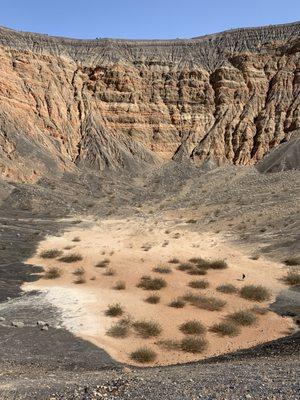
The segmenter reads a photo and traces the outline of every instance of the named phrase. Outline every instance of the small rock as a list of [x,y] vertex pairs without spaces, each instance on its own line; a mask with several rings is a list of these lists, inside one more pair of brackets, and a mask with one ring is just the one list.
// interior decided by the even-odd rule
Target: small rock
[[49,329],[47,325],[45,325],[41,327],[41,330],[44,331],[48,331],[48,329]]
[[5,318],[4,317],[0,317],[0,322],[4,322],[5,320]]
[[24,327],[24,323],[21,321],[13,321],[12,320],[11,325],[18,328]]
[[37,325],[40,326],[45,326],[46,324],[46,322],[39,320],[38,322],[37,320]]

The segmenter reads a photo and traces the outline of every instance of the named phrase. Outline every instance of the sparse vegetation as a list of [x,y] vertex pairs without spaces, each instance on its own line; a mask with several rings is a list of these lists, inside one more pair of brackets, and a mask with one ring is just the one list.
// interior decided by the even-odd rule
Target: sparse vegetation
[[293,256],[288,258],[284,261],[287,266],[296,266],[300,265],[300,256]]
[[145,290],[159,290],[167,286],[167,284],[165,280],[161,278],[153,278],[149,276],[143,276],[137,286],[137,287],[141,288]]
[[118,303],[114,303],[116,304],[109,305],[105,313],[106,316],[115,317],[123,315],[124,312],[122,306]]
[[81,240],[79,236],[77,236],[73,238],[72,241],[75,242],[80,242]]
[[114,284],[113,289],[118,290],[125,290],[126,286],[126,285],[125,281],[118,281]]
[[47,269],[44,276],[45,279],[56,279],[62,276],[62,270],[60,268],[56,267],[51,267]]
[[146,302],[150,304],[158,304],[160,301],[160,296],[154,294],[149,296],[145,299],[145,303]]
[[180,325],[180,331],[184,333],[184,334],[193,335],[197,335],[204,334],[206,330],[205,326],[200,322],[196,320],[190,320],[192,321],[188,321]]
[[183,271],[187,271],[192,269],[195,267],[190,263],[182,263],[178,265],[177,268],[178,270]]
[[181,350],[186,352],[195,353],[200,353],[204,351],[207,347],[208,343],[206,339],[201,337],[187,337],[181,340]]
[[210,328],[211,331],[221,336],[237,336],[240,332],[240,328],[234,323],[229,321],[225,321],[214,325]]
[[167,274],[172,272],[172,269],[170,267],[166,266],[158,266],[154,268],[153,271],[159,273],[163,274]]
[[300,274],[299,270],[294,269],[290,269],[287,273],[285,277],[283,279],[285,283],[292,286],[295,285],[300,285]]
[[173,258],[169,260],[169,263],[173,264],[177,264],[181,262],[180,261],[178,258]]
[[186,304],[184,300],[180,298],[179,298],[172,300],[169,304],[170,307],[177,308],[183,308],[185,305]]
[[72,273],[77,276],[81,276],[85,274],[85,271],[83,267],[79,267],[81,268],[78,268]]
[[229,283],[230,284],[224,284],[217,287],[217,291],[218,291],[222,293],[229,294],[233,294],[238,292],[238,290],[234,285]]
[[59,258],[60,259],[58,260],[66,263],[70,263],[80,261],[84,258],[79,254],[77,253],[71,253],[73,254],[66,255]]
[[110,260],[109,259],[105,259],[103,260],[98,262],[95,266],[95,267],[100,268],[106,268],[110,262]]
[[270,297],[270,293],[268,289],[260,285],[246,285],[240,289],[240,296],[248,300],[256,301],[260,302],[268,300]]
[[188,284],[189,287],[196,289],[204,289],[208,288],[209,284],[209,282],[204,280],[193,280],[195,281],[190,281]]
[[116,275],[116,271],[112,268],[108,268],[103,274],[103,275],[108,276],[112,276]]
[[86,279],[84,275],[80,276],[78,276],[78,278],[73,282],[76,284],[82,284],[86,283]]
[[211,269],[220,270],[228,268],[228,266],[225,260],[212,260],[214,261],[210,261],[209,266]]
[[130,332],[130,322],[125,318],[124,318],[117,322],[108,329],[106,333],[109,336],[117,338],[124,338],[128,336]]
[[154,337],[158,336],[162,331],[161,327],[157,322],[153,321],[134,321],[133,326],[134,330],[143,338],[147,338]]
[[257,320],[257,317],[252,311],[248,310],[241,310],[232,313],[226,316],[226,320],[230,321],[238,325],[245,326],[250,326],[254,324]]
[[195,307],[211,311],[219,311],[226,305],[226,301],[213,297],[206,296],[200,295],[195,295],[191,293],[188,293],[182,297],[185,300]]
[[45,250],[40,253],[40,257],[46,259],[51,259],[56,258],[62,255],[64,253],[60,250],[56,249],[48,249],[50,250]]
[[206,269],[196,268],[198,267],[194,267],[191,269],[187,270],[187,272],[189,275],[202,276],[207,274],[207,270]]
[[157,356],[155,352],[151,349],[147,347],[141,347],[135,351],[131,353],[131,359],[137,362],[142,363],[148,363],[153,362],[156,358]]
[[256,314],[260,315],[264,315],[268,313],[270,311],[267,308],[263,307],[262,307],[255,305],[255,306],[251,308],[251,311],[255,313]]

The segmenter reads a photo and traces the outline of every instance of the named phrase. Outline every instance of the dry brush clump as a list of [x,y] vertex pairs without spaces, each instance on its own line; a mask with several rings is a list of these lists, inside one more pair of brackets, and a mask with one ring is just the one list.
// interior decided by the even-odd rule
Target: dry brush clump
[[233,322],[229,321],[225,321],[213,325],[210,329],[210,331],[215,333],[219,335],[220,336],[231,336],[229,337],[237,336],[240,332],[240,328]]
[[122,307],[119,303],[115,303],[115,304],[108,305],[108,308],[106,309],[105,314],[106,316],[115,317],[123,315],[124,311]]
[[149,276],[142,276],[139,283],[138,283],[137,287],[146,290],[155,290],[153,291],[159,290],[167,286],[167,282],[164,279],[160,278],[153,278]]
[[125,281],[118,281],[114,284],[113,289],[116,290],[124,290],[126,289],[126,285]]
[[180,308],[178,309],[185,307],[186,304],[184,300],[180,298],[175,298],[177,299],[173,299],[169,304],[169,306],[175,308]]
[[83,276],[85,273],[85,271],[83,267],[80,267],[76,269],[73,273],[75,276]]
[[80,261],[84,258],[78,253],[72,253],[67,255],[66,255],[59,258],[59,262],[60,261],[67,263],[70,263]]
[[223,284],[217,287],[217,291],[221,292],[222,293],[229,294],[233,294],[238,292],[238,290],[233,284],[227,283],[229,284]]
[[260,302],[266,301],[270,299],[270,291],[266,288],[260,285],[244,285],[240,290],[240,296],[248,300]]
[[191,321],[187,321],[182,324],[181,324],[179,328],[182,333],[189,335],[201,335],[205,333],[206,332],[206,328],[205,327],[200,321],[194,320],[189,320]]
[[294,269],[290,269],[284,277],[283,279],[285,283],[292,286],[296,285],[300,285],[300,271],[293,268]]
[[116,271],[112,268],[107,268],[107,270],[102,274],[105,276],[114,276],[116,275]]
[[109,328],[106,332],[107,335],[116,338],[124,338],[128,336],[130,332],[131,322],[129,318],[122,318],[122,319],[118,321]]
[[198,308],[203,309],[210,311],[221,311],[226,304],[226,301],[213,297],[201,295],[197,295],[190,293],[188,293],[183,296],[184,300],[188,302],[192,305]]
[[137,321],[133,322],[132,326],[137,334],[143,338],[145,339],[158,336],[162,331],[161,325],[154,321],[149,321],[144,320],[140,321]]
[[139,363],[148,363],[152,362],[156,359],[157,355],[155,352],[155,351],[148,347],[144,346],[139,348],[138,349],[131,353],[130,358],[135,361]]
[[195,267],[193,268],[192,268],[186,271],[190,275],[199,276],[203,276],[207,274],[207,270],[205,269],[203,269]]
[[46,259],[51,259],[56,258],[62,255],[64,253],[60,250],[56,249],[50,249],[48,250],[44,250],[40,253],[40,257]]
[[78,276],[77,279],[74,280],[74,283],[77,284],[82,284],[86,283],[86,279],[84,275],[80,275],[82,276]]
[[192,353],[200,353],[204,351],[208,346],[208,342],[205,338],[201,337],[186,337],[181,340],[180,347],[182,351]]
[[257,316],[250,310],[240,310],[227,315],[226,318],[227,321],[230,321],[238,325],[245,326],[250,326],[254,324],[257,320]]
[[172,264],[179,264],[180,262],[180,260],[179,259],[174,257],[175,258],[171,258],[168,262]]
[[158,295],[153,294],[153,295],[148,296],[144,301],[150,304],[158,304],[160,301],[160,296]]
[[44,278],[47,279],[56,279],[62,276],[63,273],[61,269],[57,267],[51,267],[47,269],[44,275]]
[[182,271],[186,271],[190,270],[194,268],[193,264],[189,263],[180,263],[177,267],[178,270]]
[[77,236],[73,238],[72,241],[73,242],[80,242],[81,240],[79,236]]
[[106,268],[110,262],[110,260],[106,258],[106,259],[103,260],[98,262],[95,266],[95,267],[100,268]]
[[172,269],[170,267],[166,266],[158,266],[154,268],[153,267],[153,271],[157,273],[164,274],[168,274],[172,272]]
[[300,265],[300,256],[293,256],[288,258],[284,261],[287,266],[296,266]]
[[209,282],[204,280],[193,280],[195,281],[190,281],[188,284],[188,286],[194,289],[205,289],[209,287]]

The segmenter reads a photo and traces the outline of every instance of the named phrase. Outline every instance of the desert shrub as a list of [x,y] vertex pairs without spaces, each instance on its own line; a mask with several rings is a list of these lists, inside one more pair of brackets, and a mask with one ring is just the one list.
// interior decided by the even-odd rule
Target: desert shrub
[[207,270],[205,269],[194,267],[191,269],[187,270],[187,273],[190,275],[198,276],[202,276],[207,274]]
[[255,305],[255,306],[251,308],[251,311],[255,313],[256,314],[260,315],[264,315],[268,313],[269,310],[267,308],[263,307],[262,307]]
[[45,250],[40,253],[40,257],[46,259],[52,259],[60,256],[64,253],[60,250],[56,249],[48,249],[50,250]]
[[162,331],[161,327],[157,322],[153,321],[137,321],[133,322],[133,327],[136,332],[143,338],[147,338],[154,337],[158,336]]
[[78,276],[78,278],[73,282],[76,284],[82,284],[86,283],[86,279],[84,275],[80,276]]
[[217,291],[227,294],[231,294],[239,292],[238,291],[238,290],[234,285],[230,284],[224,284],[222,285],[221,285],[217,287]]
[[80,242],[81,241],[80,237],[77,236],[73,238],[72,241],[75,242]]
[[194,268],[192,264],[190,263],[182,263],[178,265],[177,268],[178,270],[183,271],[187,271]]
[[193,224],[197,223],[197,220],[193,219],[190,219],[186,221],[186,223]]
[[130,331],[130,324],[125,320],[123,319],[117,322],[108,329],[106,333],[109,336],[117,338],[124,338],[128,336]]
[[209,330],[221,336],[237,336],[240,332],[240,328],[234,323],[229,321],[225,321],[217,324],[214,324]]
[[103,274],[103,275],[108,276],[112,276],[116,275],[116,271],[112,268],[108,268]]
[[300,285],[300,273],[298,270],[294,269],[290,269],[287,273],[285,277],[283,278],[284,282],[288,284],[289,285]]
[[185,301],[182,299],[181,298],[177,298],[177,299],[172,300],[169,304],[170,307],[177,308],[183,308],[185,305]]
[[154,270],[152,271],[163,274],[167,274],[172,272],[172,269],[167,266],[158,266],[152,269]]
[[206,330],[205,326],[200,322],[196,320],[190,320],[192,321],[188,321],[180,325],[180,331],[184,333],[185,334],[191,335],[195,335],[204,334]]
[[156,304],[160,302],[160,296],[154,294],[149,296],[145,299],[145,303],[146,302],[150,304]]
[[228,268],[228,266],[225,260],[214,260],[210,261],[209,265],[211,269],[219,270]]
[[156,358],[157,356],[155,352],[151,349],[147,347],[140,347],[135,351],[131,353],[131,359],[137,362],[142,363],[148,363],[153,362]]
[[261,302],[269,299],[270,297],[270,293],[268,289],[260,285],[246,285],[240,289],[240,296],[248,300],[256,301]]
[[180,350],[181,346],[181,342],[179,341],[171,340],[167,339],[165,340],[161,340],[155,343],[158,345],[158,346],[166,350]]
[[190,281],[188,284],[189,287],[196,289],[204,289],[208,288],[209,284],[209,282],[204,280],[193,280],[195,281]]
[[291,266],[295,266],[300,265],[300,256],[293,256],[295,257],[290,257],[288,258],[284,261],[286,265]]
[[169,263],[173,264],[177,264],[181,262],[180,261],[179,259],[174,257],[175,258],[171,258],[169,261]]
[[137,286],[137,287],[141,288],[145,290],[159,290],[167,286],[167,284],[165,280],[161,278],[152,278],[149,276],[143,276]]
[[45,279],[54,279],[58,278],[62,276],[62,270],[60,268],[56,267],[51,267],[47,269],[44,276]]
[[81,268],[78,268],[72,273],[77,276],[81,276],[84,275],[85,271],[83,267],[79,267]]
[[118,290],[125,290],[126,286],[126,285],[125,281],[118,281],[114,284],[113,289]]
[[75,247],[73,246],[67,245],[69,246],[65,246],[64,248],[65,250],[69,250]]
[[206,339],[202,337],[187,337],[182,339],[181,344],[181,350],[186,352],[195,353],[200,353],[204,351],[207,347],[208,343]]
[[121,316],[124,312],[122,307],[119,303],[115,303],[108,306],[107,310],[105,311],[105,315],[108,316],[114,317]]
[[250,326],[254,324],[257,320],[257,317],[252,311],[248,310],[241,310],[232,313],[226,316],[226,319],[238,325],[245,326]]
[[59,260],[66,263],[70,263],[80,261],[84,258],[79,254],[77,253],[73,253],[71,254],[70,254],[60,257]]
[[218,311],[222,309],[226,304],[226,301],[213,297],[206,296],[200,295],[196,295],[189,293],[188,293],[182,298],[187,301],[192,305],[198,308],[207,310],[212,311]]
[[110,260],[109,259],[105,259],[103,260],[98,262],[95,266],[95,267],[99,268],[103,268],[107,267],[107,266],[110,262]]

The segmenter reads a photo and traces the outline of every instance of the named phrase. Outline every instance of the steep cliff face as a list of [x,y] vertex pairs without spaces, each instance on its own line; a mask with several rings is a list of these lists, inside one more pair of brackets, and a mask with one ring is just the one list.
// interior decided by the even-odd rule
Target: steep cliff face
[[78,168],[91,168],[96,170],[125,168],[136,169],[171,158],[176,160],[189,159],[199,164],[209,159],[217,163],[254,164],[280,143],[298,135],[300,131],[300,23],[286,25],[233,31],[189,40],[163,41],[129,41],[111,40],[79,41],[0,29],[0,169],[2,174],[12,179],[35,181],[41,176]]

